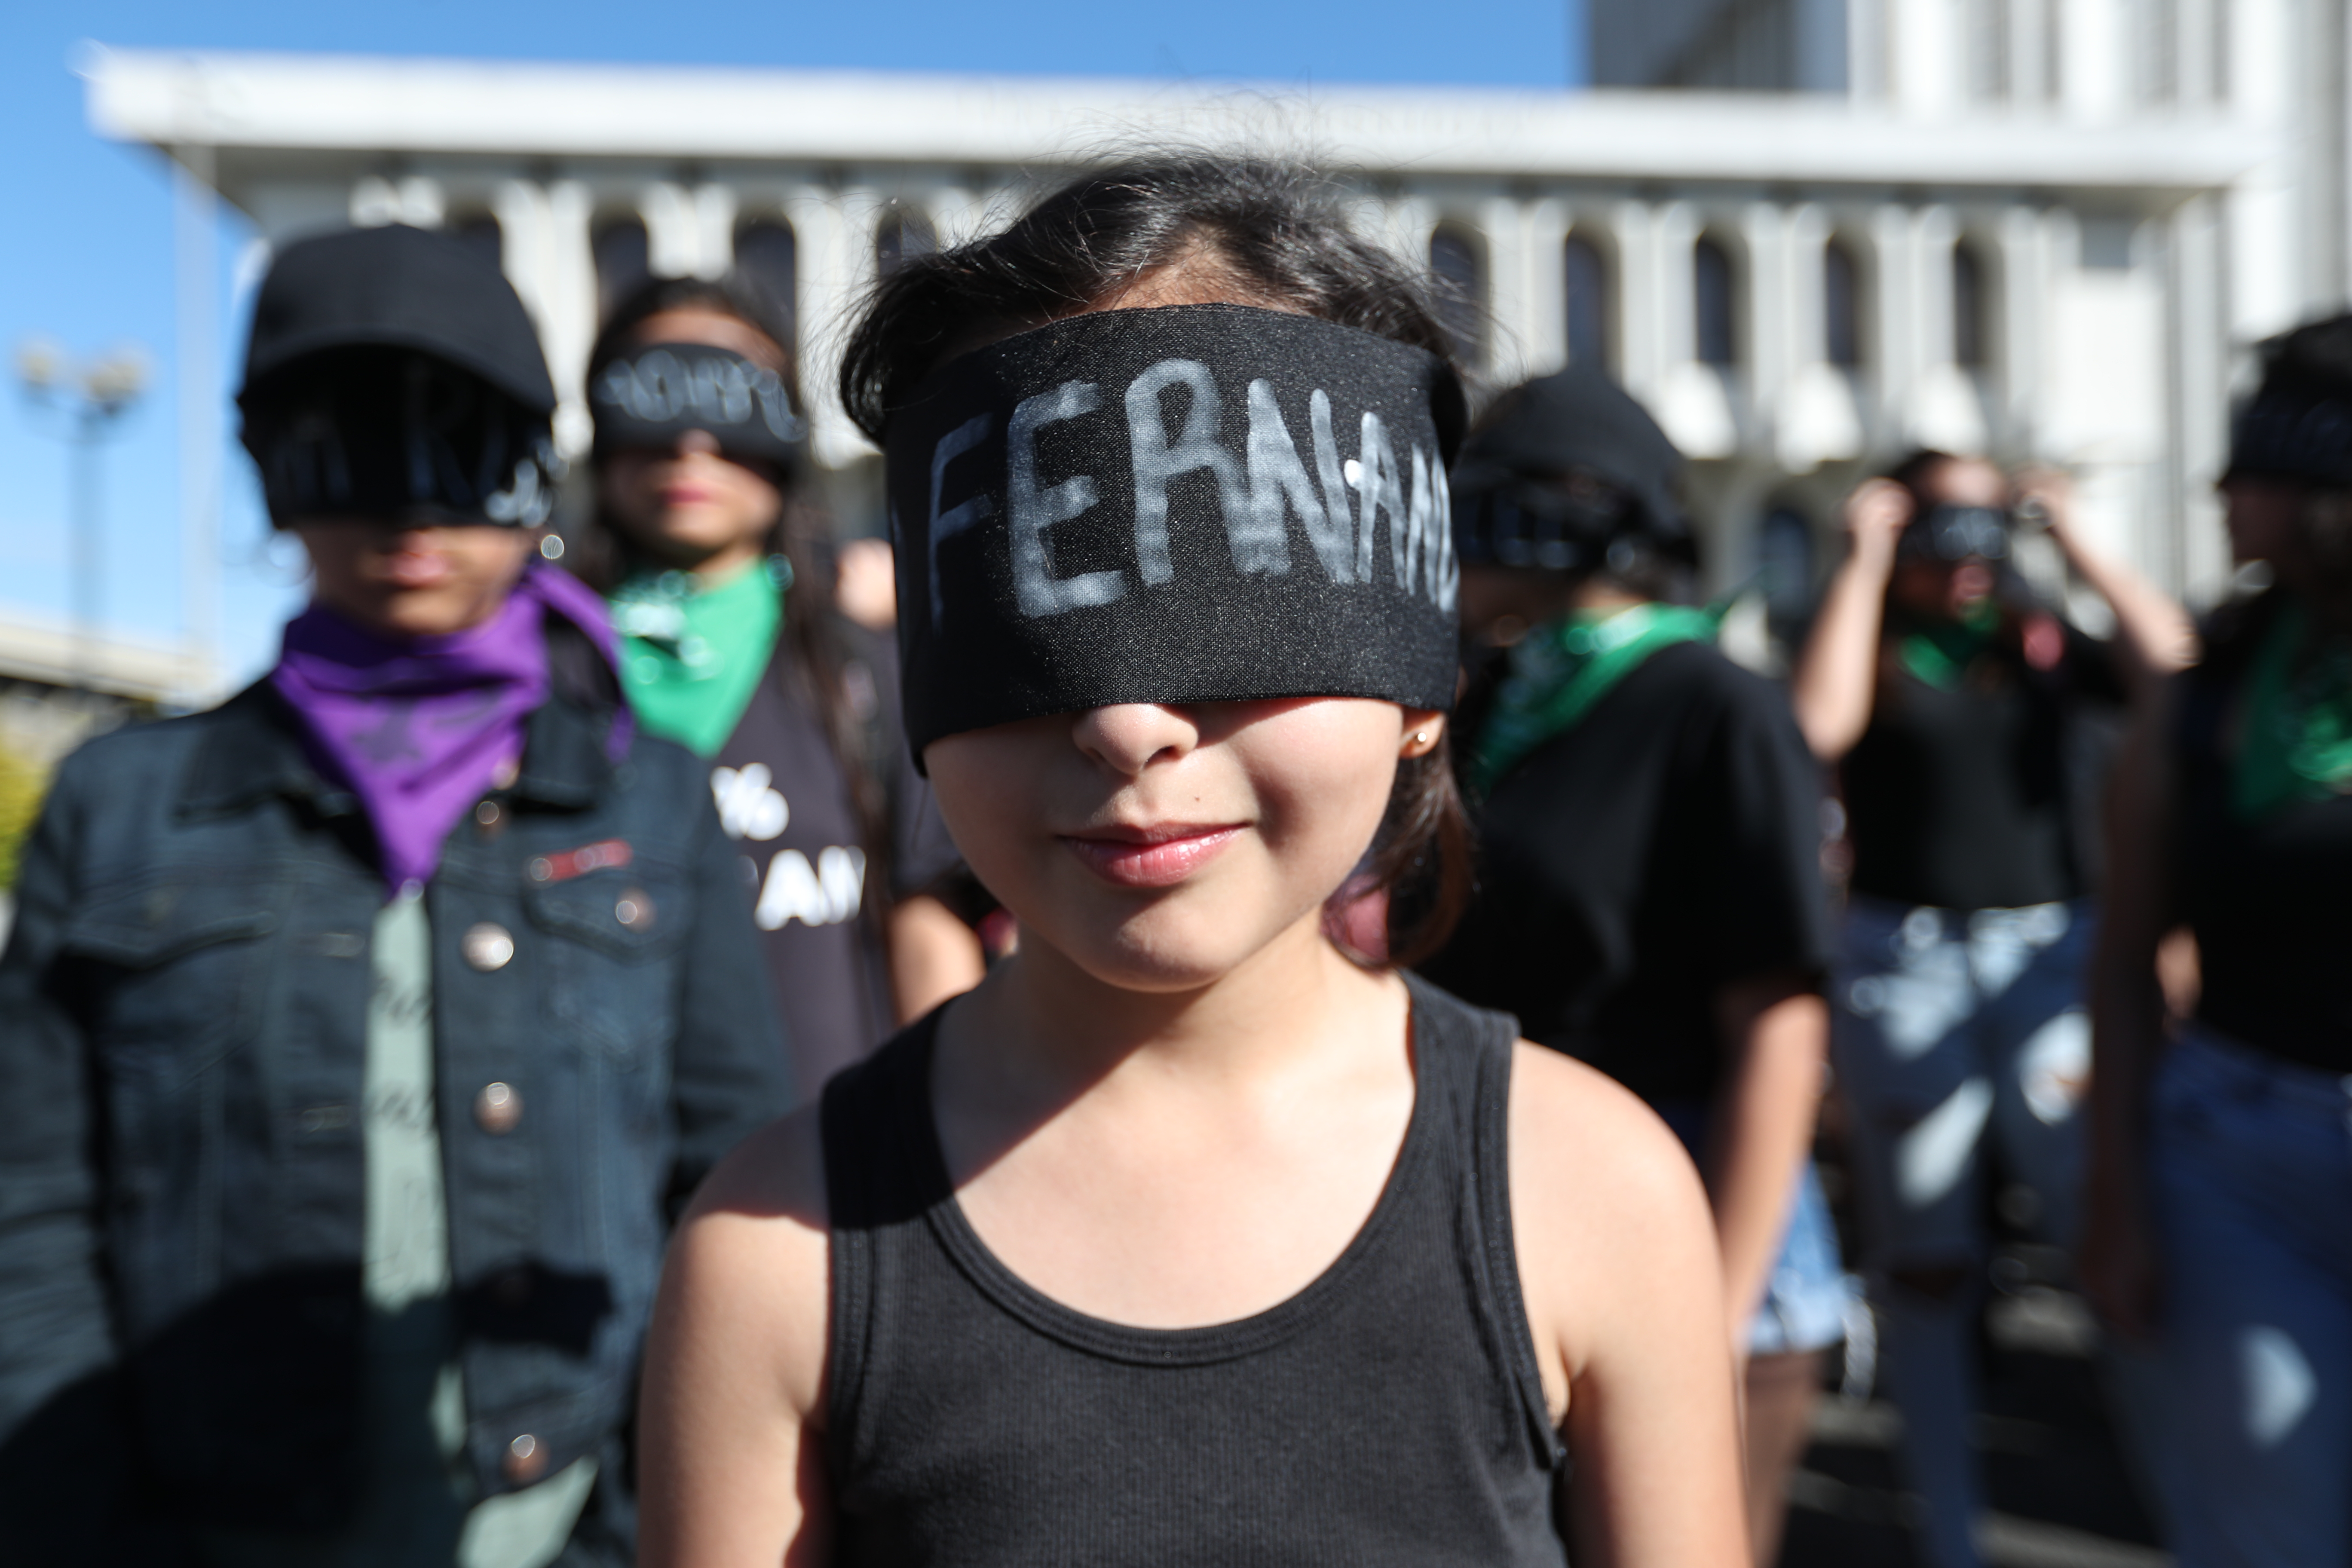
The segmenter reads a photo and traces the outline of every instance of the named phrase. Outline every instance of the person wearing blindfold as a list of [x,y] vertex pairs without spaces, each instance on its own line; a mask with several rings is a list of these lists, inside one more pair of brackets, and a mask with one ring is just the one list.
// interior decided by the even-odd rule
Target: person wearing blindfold
[[2118,764],[2110,822],[2110,874],[2095,990],[2095,1060],[2086,1223],[2078,1256],[2085,1292],[2115,1333],[2151,1352],[2161,1375],[2153,1463],[2172,1547],[2183,1566],[2340,1564],[2352,1545],[2352,991],[2341,967],[2352,943],[2352,315],[2311,322],[2263,345],[2261,384],[2238,412],[2222,492],[2237,558],[2268,563],[2271,585],[2210,617],[2201,658],[2138,713]]
[[312,593],[270,674],[213,711],[107,735],[65,763],[23,859],[17,920],[0,975],[0,1556],[13,1562],[509,1568],[628,1560],[630,1510],[622,1439],[641,1335],[673,1206],[732,1142],[790,1103],[790,1083],[738,868],[695,759],[633,726],[602,604],[544,560],[558,461],[549,437],[554,393],[528,314],[497,268],[449,237],[398,226],[331,234],[286,247],[258,289],[239,406],[272,523],[302,541]]
[[1696,543],[1675,496],[1685,460],[1645,410],[1597,368],[1574,366],[1504,393],[1473,432],[1454,471],[1454,517],[1469,681],[1457,719],[1479,848],[1479,894],[1453,940],[1422,972],[1468,1000],[1513,1013],[1528,1037],[1606,1071],[1660,1111],[1701,1158],[1723,1258],[1727,1337],[1744,1367],[1748,1510],[1758,1562],[1776,1561],[1787,1476],[1802,1448],[1826,1349],[1842,1338],[1849,1300],[1826,1201],[1806,1162],[1820,1098],[1828,1024],[1821,995],[1832,936],[1820,869],[1822,779],[1778,688],[1718,652],[1715,613],[1675,602],[1696,565]]
[[[1986,1286],[1986,1151],[2040,1203],[2034,1229],[2063,1245],[2074,1237],[2083,1141],[2078,1108],[2089,1079],[2089,1028],[2081,981],[2092,938],[2091,882],[2076,825],[2088,792],[2075,722],[2088,704],[2115,704],[2147,690],[2184,658],[2192,633],[2180,609],[2136,574],[2089,547],[2073,525],[2067,486],[2046,475],[2014,485],[1985,460],[1923,451],[1857,489],[1845,506],[1850,544],[1792,673],[1792,705],[1813,752],[1838,771],[1853,857],[1840,957],[1832,983],[1832,1063],[1846,1106],[1858,1217],[1890,1392],[1906,1415],[1900,1451],[1911,1485],[1927,1500],[1926,1551],[1936,1568],[1969,1568],[1979,1560],[1972,1531],[1979,1497],[1969,1445],[1977,1315]],[[2115,616],[2115,637],[2100,644],[2032,601],[2012,563],[2024,530],[2043,530],[2078,581],[2103,597]]]
[[[713,1179],[674,1252],[645,1394],[645,1562],[666,1568],[770,1564],[819,1552],[837,1564],[1247,1562],[1564,1563],[1561,1502],[1571,1503],[1579,1561],[1727,1568],[1744,1561],[1728,1351],[1704,1193],[1672,1133],[1604,1078],[1398,970],[1441,942],[1465,890],[1460,811],[1444,738],[1459,663],[1446,479],[1465,413],[1443,326],[1416,276],[1347,227],[1335,192],[1295,166],[1171,154],[1115,164],[1049,196],[1001,233],[901,266],[847,340],[844,401],[887,456],[908,733],[969,864],[1023,925],[1020,948],[981,984],[842,1075]],[[1345,946],[1338,910],[1387,891],[1384,957]]]
[[607,594],[623,646],[622,681],[643,724],[711,762],[711,791],[755,890],[754,920],[795,1055],[795,1080],[809,1093],[903,1023],[975,983],[982,970],[979,940],[938,895],[963,891],[961,863],[904,744],[888,627],[860,626],[838,608],[833,535],[807,480],[807,428],[787,331],[755,293],[730,281],[656,279],[617,305],[591,353],[586,378],[594,437],[595,511],[572,563]]

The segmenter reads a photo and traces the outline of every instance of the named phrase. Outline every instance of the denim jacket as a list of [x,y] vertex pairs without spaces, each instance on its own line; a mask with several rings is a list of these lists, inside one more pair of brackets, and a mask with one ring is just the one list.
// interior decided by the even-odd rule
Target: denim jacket
[[[169,1562],[184,1554],[177,1526],[191,1521],[331,1530],[356,1496],[364,1194],[362,1100],[373,919],[386,897],[363,813],[308,764],[294,718],[265,682],[210,712],[106,735],[65,762],[21,865],[16,922],[0,970],[0,1561],[61,1560]],[[719,829],[702,764],[679,747],[640,736],[617,764],[605,752],[610,710],[558,695],[530,716],[520,776],[459,823],[425,893],[431,929],[437,1101],[470,1466],[485,1496],[512,1489],[596,1453],[612,1475],[667,1227],[692,1184],[739,1138],[786,1108],[792,1086],[737,855]]]

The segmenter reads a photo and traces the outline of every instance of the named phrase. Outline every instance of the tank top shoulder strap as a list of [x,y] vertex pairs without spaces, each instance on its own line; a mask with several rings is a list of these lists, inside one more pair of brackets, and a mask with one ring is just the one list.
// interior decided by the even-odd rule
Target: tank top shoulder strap
[[1537,1452],[1556,1466],[1566,1454],[1549,1418],[1522,1291],[1511,1218],[1508,1161],[1508,1106],[1513,1054],[1521,1029],[1510,1015],[1475,1007],[1408,972],[1404,975],[1411,994],[1421,1092],[1444,1096],[1447,1127],[1467,1166],[1467,1189],[1460,1220],[1462,1239],[1490,1334],[1501,1348]]
[[835,1074],[825,1086],[819,1115],[830,1237],[829,1405],[835,1413],[855,1408],[877,1334],[877,1258],[890,1234],[924,1223],[927,1214],[951,1192],[930,1126],[929,1110],[929,1068],[940,1011],[934,1010],[865,1058]]

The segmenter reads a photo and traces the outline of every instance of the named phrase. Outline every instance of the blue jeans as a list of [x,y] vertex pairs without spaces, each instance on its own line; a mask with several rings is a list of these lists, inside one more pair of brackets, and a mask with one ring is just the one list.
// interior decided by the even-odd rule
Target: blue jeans
[[2169,1403],[2158,1466],[2181,1567],[2342,1568],[2352,1554],[2352,1080],[2277,1060],[2195,1029],[2160,1064],[2151,1097],[2150,1166],[2165,1294],[2159,1351]]
[[[1850,902],[1832,989],[1832,1063],[1850,1115],[1849,1153],[1865,1266],[1882,1327],[1882,1353],[1891,1394],[1905,1415],[1900,1454],[1908,1480],[1928,1506],[1924,1544],[1933,1568],[1973,1568],[1980,1560],[1971,1535],[1979,1496],[1967,1434],[1975,1381],[1974,1321],[1989,1239],[1983,1233],[1981,1188],[1987,1142],[1997,1147],[2005,1169],[2041,1197],[2040,1230],[2061,1246],[2074,1237],[2083,1145],[2077,1109],[2088,1081],[2090,1040],[2080,981],[2091,942],[2090,910],[2080,903],[1968,911],[1909,907],[1859,895]],[[1960,1286],[1937,1294],[1905,1285],[1906,1273],[1957,1272]]]
[[[1752,1356],[1812,1352],[1840,1342],[1845,1336],[1847,1310],[1853,1299],[1842,1264],[1834,1223],[1815,1167],[1809,1161],[1797,1180],[1780,1247],[1748,1327],[1748,1352]],[[1675,1101],[1655,1108],[1696,1159],[1703,1145],[1708,1120],[1706,1106],[1699,1101]]]

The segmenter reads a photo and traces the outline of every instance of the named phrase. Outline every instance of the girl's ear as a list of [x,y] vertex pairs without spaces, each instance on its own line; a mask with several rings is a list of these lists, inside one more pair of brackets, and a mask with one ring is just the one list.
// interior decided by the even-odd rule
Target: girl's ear
[[1405,735],[1400,752],[1401,757],[1409,759],[1425,756],[1434,750],[1444,732],[1447,716],[1440,710],[1402,709]]

